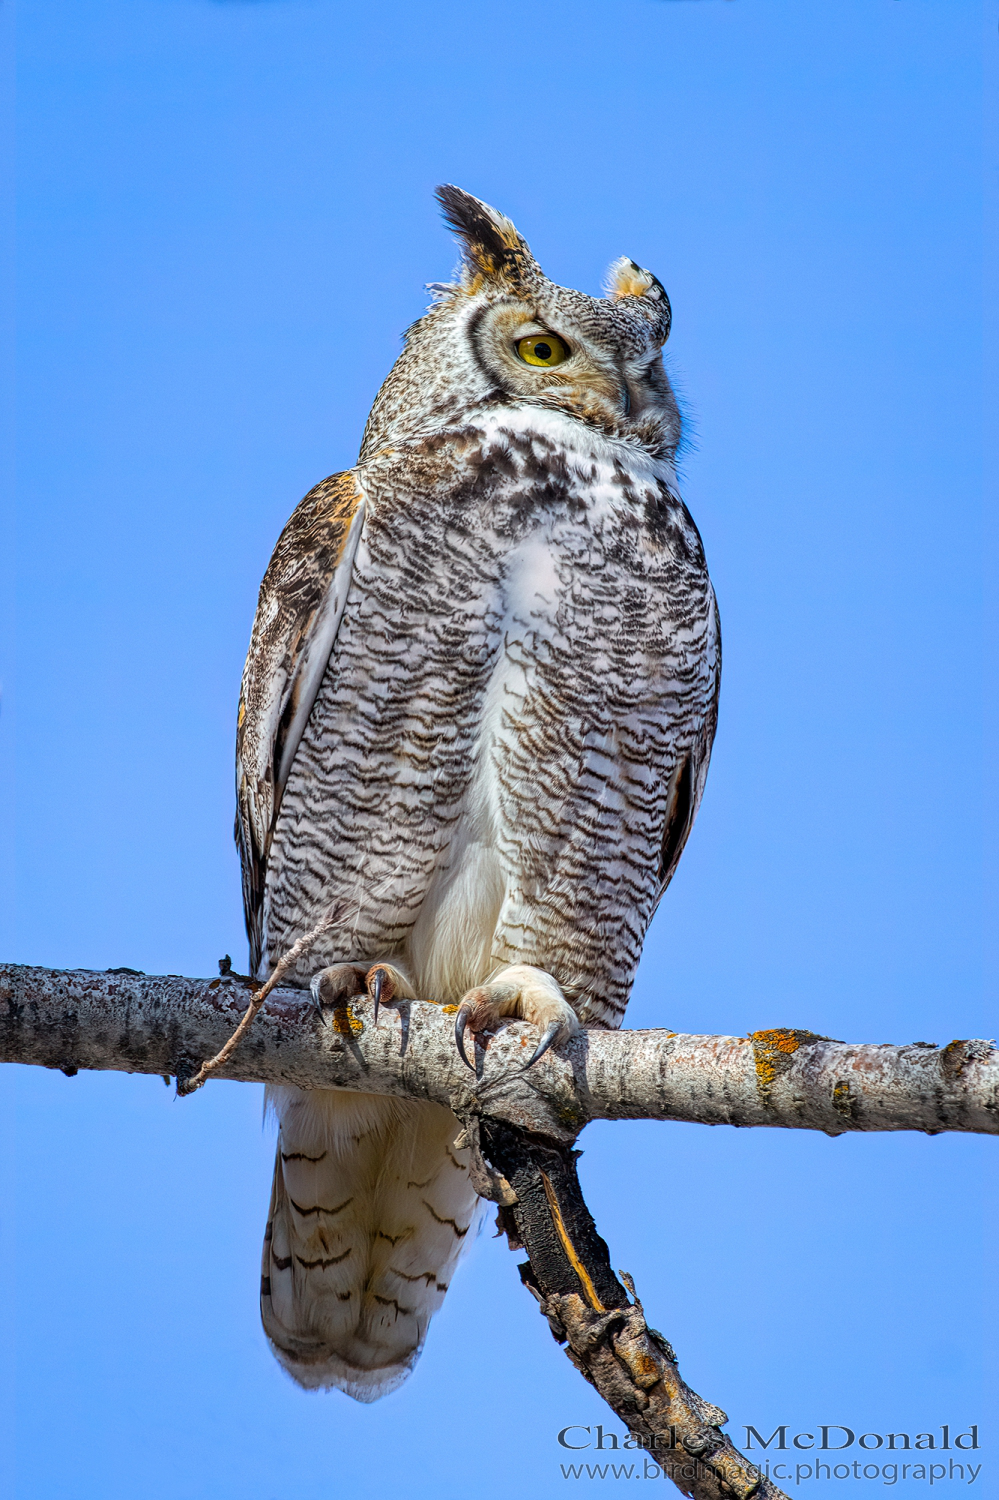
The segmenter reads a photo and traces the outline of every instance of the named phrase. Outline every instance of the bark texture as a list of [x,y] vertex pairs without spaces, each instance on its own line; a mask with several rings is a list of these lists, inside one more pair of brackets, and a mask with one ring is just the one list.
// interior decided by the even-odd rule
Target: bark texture
[[[999,1133],[999,1052],[989,1040],[953,1040],[939,1047],[923,1041],[906,1046],[842,1043],[793,1029],[763,1029],[747,1037],[699,1036],[657,1031],[584,1031],[556,1055],[550,1052],[529,1074],[520,1070],[537,1038],[531,1026],[510,1022],[477,1054],[475,1076],[460,1062],[453,1041],[453,1009],[417,1000],[383,1007],[376,1028],[366,999],[320,1016],[306,991],[278,988],[271,993],[248,1034],[215,1076],[245,1081],[348,1088],[431,1099],[451,1106],[460,1117],[484,1115],[569,1144],[594,1119],[662,1119],[717,1124],[815,1129],[825,1132],[904,1130]],[[223,1047],[247,1007],[253,986],[231,975],[211,980],[137,974],[131,971],[66,971],[0,965],[0,1060],[72,1069],[87,1068],[165,1074],[185,1080]]]

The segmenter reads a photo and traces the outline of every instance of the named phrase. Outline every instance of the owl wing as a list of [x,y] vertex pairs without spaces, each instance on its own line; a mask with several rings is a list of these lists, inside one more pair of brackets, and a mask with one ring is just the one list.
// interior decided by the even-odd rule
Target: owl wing
[[720,619],[716,600],[711,589],[703,679],[703,711],[697,733],[686,755],[682,757],[671,779],[666,823],[660,854],[660,883],[657,900],[661,899],[676,869],[696,816],[704,789],[717,722],[721,667],[721,640]]
[[281,533],[262,582],[241,688],[236,747],[237,813],[235,835],[241,858],[245,917],[250,946],[252,972],[256,973],[263,947],[262,908],[267,858],[284,787],[331,654],[349,591],[352,567],[363,524],[364,505],[353,470],[327,477],[304,497]]

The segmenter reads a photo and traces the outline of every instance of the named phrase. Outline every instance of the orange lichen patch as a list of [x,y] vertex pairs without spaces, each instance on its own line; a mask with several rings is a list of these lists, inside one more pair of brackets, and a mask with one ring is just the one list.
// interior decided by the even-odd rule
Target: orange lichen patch
[[773,1028],[750,1033],[749,1039],[753,1044],[758,1092],[763,1103],[768,1106],[772,1089],[777,1077],[789,1067],[793,1056],[803,1044],[829,1039],[806,1030],[782,1028]]
[[832,1093],[832,1104],[837,1113],[848,1119],[853,1119],[856,1112],[857,1101],[851,1090],[849,1082],[840,1079],[834,1086]]
[[758,1031],[751,1034],[750,1039],[756,1044],[773,1048],[788,1054],[792,1054],[798,1050],[804,1038],[814,1038],[814,1033],[778,1028]]
[[568,1131],[576,1135],[587,1122],[585,1115],[578,1109],[568,1105],[558,1105],[556,1109],[556,1117],[561,1125]]
[[611,265],[607,273],[606,288],[608,296],[615,300],[628,296],[638,297],[644,295],[654,283],[654,277],[647,271],[639,267],[627,257],[622,257]]
[[348,1036],[359,1035],[363,1030],[363,1023],[354,1012],[352,1007],[349,1003],[344,1006],[338,1006],[334,1009],[332,1023],[334,1031],[341,1035]]
[[444,1005],[440,1007],[445,1014],[456,1014],[459,1008],[457,1005]]

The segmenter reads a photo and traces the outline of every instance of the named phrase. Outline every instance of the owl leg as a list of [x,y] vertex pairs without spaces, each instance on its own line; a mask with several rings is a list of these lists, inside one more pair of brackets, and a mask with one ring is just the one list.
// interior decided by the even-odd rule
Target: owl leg
[[578,1019],[552,975],[532,965],[516,964],[504,969],[485,984],[469,991],[462,1000],[456,1019],[455,1036],[458,1051],[466,1065],[474,1070],[474,1065],[467,1056],[464,1043],[466,1033],[470,1030],[472,1035],[492,1029],[503,1016],[512,1016],[529,1021],[542,1031],[542,1037],[524,1069],[532,1067],[554,1043],[565,1041],[579,1029]]

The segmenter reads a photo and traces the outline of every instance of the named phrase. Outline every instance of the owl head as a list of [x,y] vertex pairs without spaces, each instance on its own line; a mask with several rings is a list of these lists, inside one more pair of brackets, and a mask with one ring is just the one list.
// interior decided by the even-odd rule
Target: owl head
[[556,410],[613,438],[639,445],[655,455],[672,458],[680,438],[680,418],[660,353],[670,331],[671,311],[667,293],[653,274],[624,257],[610,266],[604,297],[592,297],[548,280],[512,221],[473,196],[449,184],[436,191],[444,216],[462,244],[462,263],[453,283],[434,287],[435,301],[426,314],[407,331],[405,348],[374,403],[361,453],[362,460],[383,446],[434,432],[472,418],[475,408],[532,405]]

